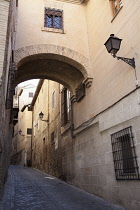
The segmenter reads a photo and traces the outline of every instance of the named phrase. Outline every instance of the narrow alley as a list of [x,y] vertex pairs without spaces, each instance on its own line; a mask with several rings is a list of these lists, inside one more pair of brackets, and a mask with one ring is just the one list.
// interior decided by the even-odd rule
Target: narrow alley
[[11,166],[9,170],[8,180],[7,180],[5,193],[2,201],[0,204],[0,210],[38,210],[36,209],[45,210],[50,210],[48,209],[55,210],[93,210],[123,210],[123,208],[112,204],[100,198],[83,191],[53,177],[35,169],[16,166]]

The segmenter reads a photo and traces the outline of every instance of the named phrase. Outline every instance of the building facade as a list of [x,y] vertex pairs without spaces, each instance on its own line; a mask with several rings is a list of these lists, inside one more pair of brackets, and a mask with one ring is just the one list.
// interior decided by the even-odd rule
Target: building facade
[[15,43],[16,21],[16,17],[17,7],[16,1],[4,0],[0,0],[0,54],[0,117],[0,123],[1,127],[0,132],[0,199],[3,192],[3,187],[7,177],[7,171],[9,166],[10,160],[11,139],[13,127],[11,107],[12,107],[12,97],[13,93],[11,88],[11,84],[13,73],[11,73],[15,70],[15,66],[13,63],[13,54]]
[[[61,140],[61,134],[60,111],[60,84],[49,80],[40,80],[39,84],[31,104],[31,108],[33,113],[32,144],[32,166],[53,175],[54,176],[61,178],[62,174],[62,157],[61,144],[60,146]],[[39,116],[40,112],[44,114],[42,120]]]
[[[20,85],[16,90],[16,94],[14,95],[13,106],[14,107],[16,107],[16,109],[18,109],[16,113],[17,114],[16,118],[14,118],[15,123],[14,124],[14,129],[12,139],[12,143],[11,160],[11,164],[14,164],[24,166],[31,166],[31,151],[32,131],[32,112],[30,109],[30,105],[32,101],[36,87],[35,85],[29,84],[24,85],[20,84]],[[15,108],[14,108],[12,109],[16,111]]]
[[[67,94],[65,90],[58,94],[62,98],[58,102],[56,110],[48,109],[44,102],[40,110],[38,98],[40,102],[40,97],[44,97],[41,91],[33,103],[34,114],[33,127],[35,133],[33,135],[33,152],[38,151],[39,154],[43,149],[44,158],[41,158],[40,155],[32,156],[32,160],[36,167],[59,177],[63,177],[66,181],[87,191],[102,197],[115,203],[123,206],[128,209],[140,209],[140,178],[139,174],[140,160],[140,137],[139,133],[140,127],[140,92],[139,88],[140,72],[139,73],[140,62],[139,58],[140,52],[140,45],[139,38],[140,28],[139,15],[140,2],[135,0],[110,0],[87,1],[81,0],[35,0],[18,0],[18,15],[16,39],[16,43],[14,53],[14,60],[17,70],[14,86],[23,81],[36,78],[52,80],[61,84],[71,92],[71,116],[70,121],[67,114],[69,110],[67,104]],[[114,58],[106,51],[104,44],[109,37],[111,33],[123,40],[118,55],[128,58],[135,58],[136,67],[134,68],[130,65],[122,61]],[[51,93],[51,97],[46,95],[45,100],[51,103],[51,99],[56,87],[52,86],[52,92],[47,93],[48,89],[46,81],[44,94]],[[51,151],[51,138],[53,143],[57,138],[59,150],[55,149]],[[44,112],[44,119],[49,122],[38,121],[38,113]],[[57,156],[62,170],[51,166],[56,164],[56,158]],[[56,118],[57,108],[60,112],[60,116]],[[52,116],[55,116],[54,120],[50,121]],[[44,157],[48,157],[49,159],[45,160]],[[53,144],[53,148],[57,145]]]

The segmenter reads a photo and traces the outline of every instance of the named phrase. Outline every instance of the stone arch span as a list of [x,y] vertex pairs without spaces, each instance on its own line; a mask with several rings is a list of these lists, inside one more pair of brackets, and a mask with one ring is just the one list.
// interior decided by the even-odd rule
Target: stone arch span
[[82,82],[88,81],[90,68],[89,65],[89,60],[84,56],[68,48],[63,47],[49,44],[42,44],[40,45],[33,45],[24,47],[17,50],[15,50],[14,57],[17,69],[16,75],[15,86],[19,83],[30,79],[40,78],[41,79],[48,79],[53,80],[62,84],[69,88],[74,94],[74,92],[75,88]]

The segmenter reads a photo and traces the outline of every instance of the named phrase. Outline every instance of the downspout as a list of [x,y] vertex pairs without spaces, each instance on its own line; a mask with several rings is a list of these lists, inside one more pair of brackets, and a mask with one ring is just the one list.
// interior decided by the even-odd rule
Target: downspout
[[75,138],[76,136],[74,133],[74,122],[73,118],[74,108],[73,103],[74,105],[74,101],[71,100],[71,134],[72,138]]
[[[49,134],[49,125],[50,121],[49,114],[49,79],[48,81],[48,121],[49,119],[48,126],[48,138],[46,144],[48,142],[49,145],[49,139],[50,141]],[[47,172],[51,171],[50,170],[50,163],[49,166],[47,168]],[[50,153],[50,149],[49,147],[49,151]],[[51,162],[49,161],[51,160],[47,161],[47,162]],[[47,148],[48,148],[48,147],[47,146]],[[48,153],[47,152],[47,154],[48,154]],[[49,156],[50,158],[50,155]],[[47,157],[47,159],[48,159],[48,158]],[[48,164],[47,163],[47,165],[48,165]]]
[[33,126],[33,115],[34,107],[33,105],[32,114],[32,129],[31,142],[31,168],[32,166],[32,143],[33,131],[34,127]]

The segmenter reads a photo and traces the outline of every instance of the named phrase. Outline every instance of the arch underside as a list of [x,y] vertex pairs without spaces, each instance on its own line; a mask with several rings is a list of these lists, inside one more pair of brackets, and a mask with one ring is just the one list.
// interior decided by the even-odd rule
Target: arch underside
[[84,78],[81,72],[79,71],[74,67],[68,64],[61,61],[54,60],[50,59],[37,59],[25,63],[21,65],[18,69],[16,77],[17,78],[16,81],[15,85],[16,85],[21,82],[31,79],[49,79],[57,82],[60,83],[65,86],[73,92],[76,87],[84,80]]
[[57,82],[60,83],[68,88],[74,94],[75,90],[79,84],[85,80],[88,76],[89,67],[89,63],[88,59],[74,51],[70,49],[58,46],[52,45],[36,45],[34,46],[27,46],[27,47],[16,50],[14,58],[16,63],[17,69],[16,74],[16,78],[14,86],[18,85],[21,82],[31,79],[49,79]]

